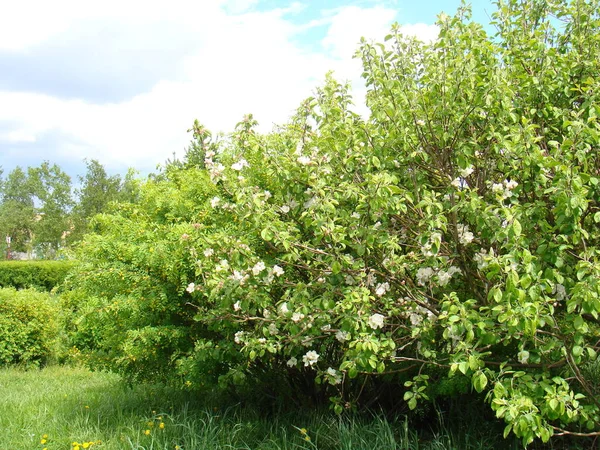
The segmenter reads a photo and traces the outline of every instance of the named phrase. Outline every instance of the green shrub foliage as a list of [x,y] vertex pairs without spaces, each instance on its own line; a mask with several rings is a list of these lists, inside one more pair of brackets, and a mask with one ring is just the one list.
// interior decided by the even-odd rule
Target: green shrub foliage
[[194,124],[195,156],[204,151],[202,165],[171,165],[143,186],[140,203],[96,218],[94,231],[81,248],[82,267],[74,281],[86,301],[79,304],[73,337],[81,349],[90,348],[90,364],[114,369],[135,379],[167,379],[191,385],[256,386],[266,382],[279,394],[328,396],[337,412],[371,400],[379,383],[394,383],[410,409],[433,398],[474,389],[524,443],[565,432],[591,433],[600,430],[600,408],[594,379],[587,376],[598,352],[600,299],[600,158],[599,154],[600,28],[598,2],[506,1],[500,2],[493,25],[498,34],[490,37],[463,6],[454,17],[439,16],[439,38],[429,45],[402,35],[402,29],[395,26],[383,45],[363,42],[357,54],[363,61],[370,118],[354,114],[348,89],[330,79],[303,103],[289,123],[264,136],[257,133],[251,116],[245,117],[228,140],[215,144],[201,124]]
[[0,261],[0,287],[13,287],[18,289],[29,288],[33,287],[49,291],[63,282],[74,264],[72,261],[64,261]]
[[26,366],[43,364],[56,357],[57,340],[59,333],[61,312],[57,300],[49,294],[31,289],[18,291],[13,288],[0,288],[0,365],[18,364]]

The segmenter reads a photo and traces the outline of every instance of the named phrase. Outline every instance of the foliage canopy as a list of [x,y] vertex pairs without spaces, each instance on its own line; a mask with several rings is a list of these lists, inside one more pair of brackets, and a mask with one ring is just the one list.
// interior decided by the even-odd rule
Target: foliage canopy
[[348,88],[330,79],[299,107],[291,122],[266,135],[257,134],[251,115],[240,122],[228,140],[216,143],[198,122],[194,127],[193,154],[183,163],[167,165],[162,175],[144,184],[138,205],[124,204],[114,213],[99,216],[81,248],[82,267],[72,283],[86,300],[79,304],[73,336],[80,348],[89,350],[90,364],[116,370],[135,379],[165,379],[189,385],[255,386],[266,383],[280,394],[329,396],[337,413],[380,393],[378,382],[405,385],[404,399],[411,409],[435,396],[450,396],[459,388],[440,390],[464,379],[524,443],[565,432],[593,433],[600,431],[600,406],[593,374],[598,352],[600,299],[600,174],[599,137],[600,9],[597,1],[500,1],[493,20],[498,35],[490,37],[463,6],[454,17],[439,16],[439,38],[430,45],[405,36],[396,26],[383,44],[362,43],[357,55],[362,58],[370,118],[354,114]]

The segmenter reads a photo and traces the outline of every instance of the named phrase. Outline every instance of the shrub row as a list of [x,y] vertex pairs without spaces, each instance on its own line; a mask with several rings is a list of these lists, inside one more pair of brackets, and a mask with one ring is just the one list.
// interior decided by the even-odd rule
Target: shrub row
[[13,288],[1,288],[0,293],[0,366],[12,364],[33,365],[44,364],[56,354],[60,325],[60,307],[55,297],[50,294],[29,289],[19,291]]
[[71,261],[0,261],[0,287],[13,287],[17,289],[32,288],[37,288],[49,291],[59,284],[62,283],[74,263]]

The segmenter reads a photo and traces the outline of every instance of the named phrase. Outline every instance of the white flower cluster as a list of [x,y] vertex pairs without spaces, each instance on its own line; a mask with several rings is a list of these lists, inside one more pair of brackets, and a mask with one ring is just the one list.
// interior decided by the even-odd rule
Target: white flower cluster
[[501,200],[503,200],[511,196],[512,196],[512,192],[519,184],[514,180],[505,180],[501,183],[493,183],[491,187],[492,192],[496,194]]
[[302,359],[304,363],[305,367],[311,367],[318,362],[319,356],[320,356],[316,351],[312,350],[310,351],[309,351],[304,355]]
[[191,282],[187,287],[186,290],[188,293],[192,293],[196,290],[196,286],[195,283]]
[[473,259],[476,263],[479,270],[481,270],[488,266],[489,262],[495,257],[494,250],[490,248],[489,252],[484,249],[474,255]]
[[385,293],[389,291],[390,287],[389,283],[385,282],[383,283],[379,283],[376,288],[375,290],[375,294],[379,297],[382,297]]
[[461,224],[457,224],[457,230],[459,241],[462,245],[466,245],[470,244],[473,240],[474,239],[474,235],[469,229],[468,225]]
[[374,329],[383,328],[384,324],[384,321],[385,317],[379,313],[375,313],[368,318],[367,323],[372,329]]
[[338,330],[335,335],[336,339],[341,343],[343,343],[350,339],[350,335],[348,332],[340,330]]
[[243,331],[239,331],[235,333],[234,338],[234,342],[237,344],[242,344],[243,342],[244,335],[245,333]]
[[210,176],[212,181],[215,181],[221,178],[225,169],[225,168],[222,164],[213,162],[213,157],[216,155],[214,151],[211,150],[206,152],[204,162],[206,167],[209,171]]
[[231,167],[233,170],[240,171],[244,169],[246,167],[250,167],[249,163],[244,159],[243,158],[238,161],[239,162],[234,163]]
[[443,270],[439,270],[436,272],[433,268],[429,267],[419,268],[416,274],[417,284],[421,286],[425,286],[433,277],[435,275],[437,275],[438,281],[438,285],[441,287],[447,285],[451,278],[456,274],[461,273],[461,270],[455,266],[451,266],[447,271]]
[[329,378],[330,383],[334,385],[338,385],[342,382],[342,378],[341,373],[334,369],[330,367],[329,367],[326,372]]

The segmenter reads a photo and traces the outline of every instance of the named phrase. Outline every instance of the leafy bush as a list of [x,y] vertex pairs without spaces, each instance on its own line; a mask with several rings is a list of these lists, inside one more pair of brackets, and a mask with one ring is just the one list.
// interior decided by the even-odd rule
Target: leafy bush
[[[371,118],[365,120],[353,112],[347,88],[329,79],[316,95],[304,102],[289,124],[266,136],[256,133],[251,115],[237,126],[229,141],[216,143],[199,123],[194,124],[194,156],[185,164],[173,164],[143,187],[139,206],[123,205],[117,213],[96,217],[95,231],[81,246],[82,265],[73,281],[83,299],[72,336],[80,348],[92,351],[90,363],[119,371],[134,379],[166,379],[192,385],[263,386],[306,402],[328,397],[337,413],[383,394],[382,385],[405,386],[403,397],[411,410],[433,396],[451,396],[470,388],[483,395],[507,428],[526,443],[558,433],[594,433],[600,431],[600,409],[593,380],[580,367],[590,367],[598,352],[600,299],[600,182],[599,123],[600,23],[598,2],[521,2],[512,0],[500,3],[493,22],[499,33],[493,38],[471,20],[468,9],[461,7],[455,17],[439,16],[440,37],[429,45],[404,36],[396,26],[384,44],[360,46]],[[192,164],[203,151],[202,164]]]
[[36,291],[32,289],[18,291],[13,288],[0,288],[0,365],[18,364],[25,365],[35,365],[44,364],[55,357],[57,349],[61,315],[58,303],[50,294]]
[[13,287],[19,289],[34,287],[49,291],[59,284],[62,283],[74,264],[72,261],[64,261],[0,261],[0,287]]

